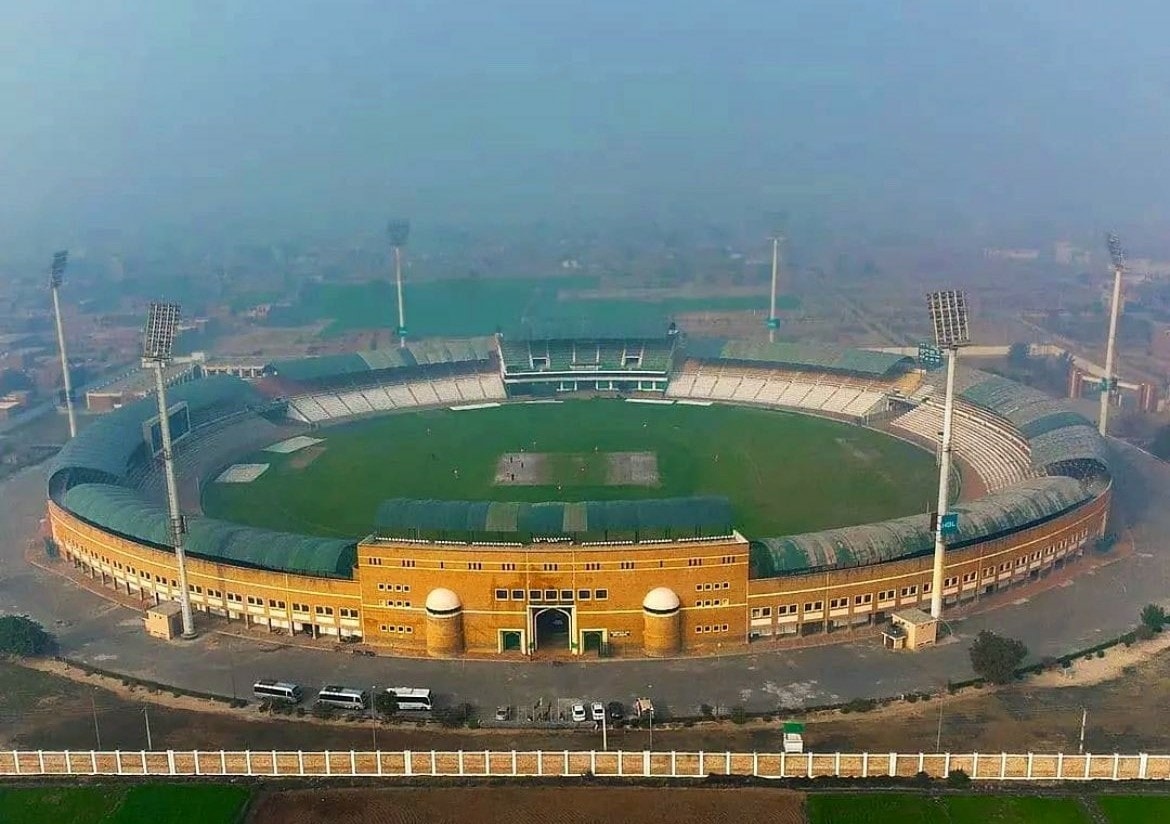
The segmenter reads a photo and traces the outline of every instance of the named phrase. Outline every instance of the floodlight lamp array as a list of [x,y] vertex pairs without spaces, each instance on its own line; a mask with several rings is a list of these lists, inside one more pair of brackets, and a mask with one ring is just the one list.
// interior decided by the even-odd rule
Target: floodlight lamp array
[[391,245],[395,247],[400,247],[405,245],[409,236],[410,230],[410,222],[406,219],[393,219],[388,222],[387,229],[387,236]]
[[51,287],[56,288],[60,286],[63,280],[63,276],[67,265],[68,253],[67,249],[54,253],[50,269],[51,279]]
[[965,345],[970,342],[968,307],[965,292],[957,290],[944,290],[927,294],[928,305],[936,344],[942,348],[954,348]]
[[1114,268],[1121,270],[1125,268],[1125,255],[1120,243],[1119,239],[1116,233],[1111,233],[1106,234],[1106,241],[1108,249],[1112,262]]
[[150,361],[163,361],[171,359],[180,313],[180,305],[176,303],[150,303],[147,322],[144,332],[143,347],[143,358]]

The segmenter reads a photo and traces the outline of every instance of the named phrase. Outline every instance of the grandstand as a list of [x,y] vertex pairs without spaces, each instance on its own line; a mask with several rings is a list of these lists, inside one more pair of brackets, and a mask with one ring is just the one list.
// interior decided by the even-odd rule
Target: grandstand
[[535,394],[588,391],[615,392],[663,392],[673,360],[676,337],[672,335],[652,337],[561,339],[556,338],[514,339],[500,335],[497,340],[501,379],[510,394]]

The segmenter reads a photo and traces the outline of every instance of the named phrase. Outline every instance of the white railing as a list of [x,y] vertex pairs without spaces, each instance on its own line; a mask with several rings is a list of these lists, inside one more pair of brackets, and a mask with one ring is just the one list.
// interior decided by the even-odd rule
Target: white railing
[[189,751],[88,751],[0,750],[0,776],[137,776],[402,777],[451,776],[480,777],[536,777],[581,776],[703,778],[709,775],[743,775],[767,779],[912,777],[922,772],[938,778],[960,769],[974,780],[1011,781],[1170,780],[1170,754],[956,753],[825,753],[622,751],[409,751]]

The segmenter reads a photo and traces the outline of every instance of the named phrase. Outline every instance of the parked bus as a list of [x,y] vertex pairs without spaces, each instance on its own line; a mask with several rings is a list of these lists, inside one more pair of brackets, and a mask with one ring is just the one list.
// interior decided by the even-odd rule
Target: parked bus
[[387,688],[387,692],[395,694],[398,710],[406,712],[415,711],[433,711],[433,705],[431,693],[429,689],[402,687]]
[[369,701],[369,696],[366,691],[337,685],[327,685],[320,690],[317,697],[317,703],[352,710],[363,710],[367,708]]
[[260,701],[276,701],[291,704],[299,704],[303,699],[303,690],[301,686],[294,683],[282,682],[271,679],[261,679],[253,685],[253,695]]

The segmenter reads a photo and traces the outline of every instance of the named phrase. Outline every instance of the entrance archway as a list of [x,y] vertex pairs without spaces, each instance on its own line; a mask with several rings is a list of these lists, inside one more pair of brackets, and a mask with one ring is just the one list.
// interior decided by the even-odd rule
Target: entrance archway
[[570,649],[571,613],[571,607],[548,607],[535,612],[534,618],[536,649],[552,650],[561,649]]

